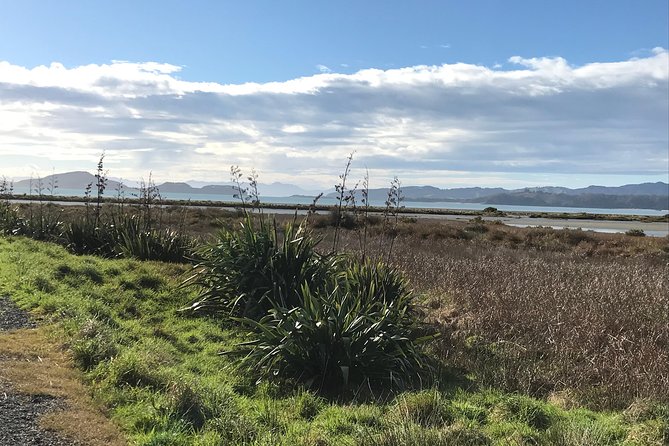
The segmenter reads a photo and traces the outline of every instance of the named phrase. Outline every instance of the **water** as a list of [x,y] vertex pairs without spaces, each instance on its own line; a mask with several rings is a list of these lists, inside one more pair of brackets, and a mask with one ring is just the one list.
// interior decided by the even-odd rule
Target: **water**
[[[579,225],[576,226],[572,225],[542,225],[520,224],[511,223],[505,222],[505,225],[522,228],[528,228],[540,226],[545,227],[549,227],[556,230],[569,229],[571,230],[578,229],[585,231],[599,232],[601,233],[618,234],[625,233],[628,229],[613,228],[591,227]],[[652,237],[665,237],[669,235],[669,231],[665,230],[644,230],[644,235]],[[628,228],[632,230],[632,227]]]
[[[447,202],[421,202],[403,201],[403,205],[408,208],[427,209],[474,210],[482,210],[487,207],[492,206],[501,211],[523,212],[528,214],[548,212],[555,213],[577,213],[600,214],[634,215],[653,216],[662,216],[668,214],[669,210],[637,209],[618,209],[532,206],[473,203]],[[232,196],[226,195],[202,194],[162,193],[163,199],[184,200],[219,201],[234,202],[239,201]],[[261,197],[262,203],[277,204],[297,204],[308,205],[312,203],[313,197],[294,196],[290,197]],[[57,195],[68,196],[83,196],[83,191],[72,189],[57,189]],[[317,203],[321,205],[334,205],[338,202],[333,198],[322,197]],[[385,202],[372,200],[369,205],[381,207],[385,206]],[[106,197],[115,197],[115,191],[107,191]],[[15,194],[27,193],[27,191],[16,189]],[[133,198],[133,194],[127,193],[125,198]]]

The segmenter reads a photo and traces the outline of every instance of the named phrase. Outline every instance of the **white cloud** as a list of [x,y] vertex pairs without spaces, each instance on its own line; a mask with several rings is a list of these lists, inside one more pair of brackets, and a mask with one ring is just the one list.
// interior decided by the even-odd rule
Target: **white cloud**
[[346,155],[356,149],[356,161],[383,176],[406,176],[405,185],[422,178],[438,178],[442,172],[466,172],[467,178],[486,176],[497,179],[522,173],[551,175],[590,174],[666,176],[669,108],[669,52],[656,48],[648,56],[624,61],[573,66],[560,57],[510,57],[511,70],[462,63],[407,67],[389,70],[367,69],[351,74],[332,73],[323,65],[321,74],[280,82],[227,85],[210,82],[188,82],[176,77],[181,68],[172,64],[117,62],[68,68],[56,63],[31,69],[0,61],[0,175],[16,175],[29,163],[41,163],[44,174],[54,167],[71,170],[92,166],[97,155],[105,148],[115,176],[138,177],[152,169],[158,179],[221,179],[227,165],[238,164],[247,169],[257,167],[267,181],[288,177],[311,184],[319,175],[325,184],[338,173]]
[[332,71],[328,66],[321,64],[317,64],[316,67],[321,73],[331,73]]
[[293,134],[306,132],[306,128],[304,126],[300,125],[286,125],[282,127],[281,131],[285,133],[293,133]]

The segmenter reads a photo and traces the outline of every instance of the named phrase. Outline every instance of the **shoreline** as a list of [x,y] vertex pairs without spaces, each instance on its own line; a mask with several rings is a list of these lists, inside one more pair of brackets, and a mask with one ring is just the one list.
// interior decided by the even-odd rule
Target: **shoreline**
[[[589,230],[597,232],[623,233],[631,229],[639,229],[649,236],[663,237],[669,235],[669,214],[662,216],[551,212],[503,211],[466,210],[441,208],[421,208],[403,207],[396,212],[404,218],[437,219],[467,221],[478,216],[487,221],[499,221],[504,224],[519,227],[545,227]],[[335,210],[337,206],[327,205],[317,205],[266,203],[261,203],[261,208],[268,213],[281,214],[294,214],[305,215],[308,211],[327,212]],[[153,204],[161,207],[180,206],[198,208],[216,208],[234,211],[243,208],[240,202],[213,201],[177,200],[162,199]],[[5,198],[14,203],[41,203],[71,206],[83,205],[87,202],[83,197],[47,196],[26,197],[13,195]],[[140,200],[135,198],[121,200],[108,197],[102,199],[103,204],[140,205]],[[384,212],[385,208],[369,206],[369,213],[378,215]],[[89,204],[95,207],[95,201],[90,199]],[[247,208],[253,207],[247,204]]]

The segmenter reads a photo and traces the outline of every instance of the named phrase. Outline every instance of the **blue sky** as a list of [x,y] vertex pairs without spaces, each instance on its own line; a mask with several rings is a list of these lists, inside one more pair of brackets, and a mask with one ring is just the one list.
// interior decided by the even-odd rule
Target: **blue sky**
[[318,186],[331,184],[349,152],[356,149],[357,168],[368,167],[379,184],[398,174],[405,184],[525,186],[550,184],[572,186],[667,180],[669,133],[667,126],[668,93],[669,1],[237,1],[113,1],[0,1],[0,162],[0,174],[17,177],[63,170],[91,169],[100,150],[106,149],[111,174],[128,178],[154,173],[157,179],[222,181],[230,163],[259,170],[262,178]]

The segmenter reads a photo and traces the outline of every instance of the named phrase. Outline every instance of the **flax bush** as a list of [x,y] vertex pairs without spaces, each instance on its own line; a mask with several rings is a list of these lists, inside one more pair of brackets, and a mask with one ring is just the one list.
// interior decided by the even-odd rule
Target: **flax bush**
[[300,294],[303,284],[308,282],[310,289],[317,290],[323,288],[327,278],[337,263],[337,257],[320,254],[315,250],[318,240],[308,234],[302,225],[286,224],[281,235],[275,221],[265,220],[255,221],[249,215],[238,230],[222,229],[216,241],[198,252],[195,273],[185,282],[199,287],[200,292],[196,301],[188,309],[198,313],[217,313],[222,315],[248,317],[256,320],[264,317],[269,309],[276,307],[291,309],[301,304],[302,298]]
[[286,225],[281,236],[274,221],[265,220],[255,221],[249,215],[239,230],[222,230],[218,240],[199,253],[200,258],[193,276],[185,282],[200,288],[198,299],[187,309],[196,313],[217,314],[226,321],[239,323],[246,328],[249,340],[226,352],[241,358],[241,366],[262,379],[277,378],[298,380],[311,388],[330,391],[364,383],[383,383],[391,387],[405,387],[430,374],[431,368],[419,345],[432,336],[420,337],[415,308],[415,297],[398,271],[381,262],[363,261],[338,255],[322,255],[315,250],[318,242],[303,226]]
[[396,388],[403,388],[430,371],[430,365],[417,345],[431,337],[418,338],[415,321],[412,316],[412,296],[407,294],[383,301],[376,301],[345,287],[338,287],[328,292],[313,292],[304,284],[301,294],[303,300],[301,305],[289,310],[275,306],[261,321],[245,318],[237,319],[252,329],[252,340],[239,345],[234,352],[242,357],[242,365],[259,373],[260,377],[269,378],[276,376],[295,379],[320,390],[331,390],[364,383],[384,383]]

